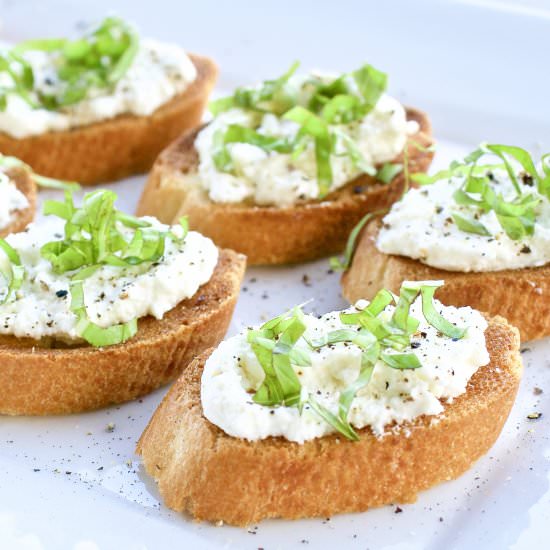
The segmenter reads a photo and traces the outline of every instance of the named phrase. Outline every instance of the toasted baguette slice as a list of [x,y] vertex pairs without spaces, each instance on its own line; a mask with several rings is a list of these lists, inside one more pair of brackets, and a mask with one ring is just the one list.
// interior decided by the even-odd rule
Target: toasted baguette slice
[[238,295],[245,267],[245,257],[232,251],[223,250],[212,278],[191,298],[183,301],[158,320],[150,316],[139,320],[137,335],[125,343],[104,348],[95,348],[85,345],[78,347],[64,348],[46,340],[19,339],[12,336],[0,336],[0,414],[19,415],[41,415],[74,413],[130,400],[146,394],[177,377],[197,354],[219,343],[227,330]]
[[166,505],[178,511],[187,511],[197,520],[220,521],[241,526],[276,517],[292,519],[304,517],[329,516],[338,513],[363,511],[383,504],[415,501],[418,492],[440,482],[455,478],[466,470],[494,444],[514,402],[522,372],[518,332],[503,319],[491,318],[485,335],[491,363],[479,369],[469,383],[467,392],[445,406],[445,412],[434,422],[432,417],[420,417],[397,432],[390,431],[379,440],[367,429],[359,430],[361,440],[355,443],[334,434],[299,445],[278,437],[251,442],[229,436],[203,417],[200,399],[201,372],[208,352],[197,358],[167,394],[138,442],[137,453],[141,454],[147,471],[156,481]]
[[[198,129],[183,135],[166,149],[155,162],[139,203],[137,212],[139,216],[152,215],[169,224],[183,215],[188,216],[190,227],[209,237],[220,246],[234,249],[247,255],[249,265],[294,263],[301,262],[340,252],[344,247],[348,234],[366,212],[389,207],[403,192],[405,181],[402,173],[388,185],[379,183],[374,177],[363,175],[328,196],[322,201],[309,201],[285,208],[256,206],[249,204],[220,204],[210,200],[196,177],[192,181],[181,176],[196,173],[199,159],[194,144]],[[425,149],[433,143],[428,115],[413,109],[407,109],[407,118],[419,122],[420,130],[408,142],[409,168],[411,172],[427,171],[434,154]],[[402,153],[394,162],[403,162]]]
[[160,107],[150,116],[121,115],[111,119],[65,131],[51,132],[19,139],[0,132],[0,153],[16,156],[33,167],[36,172],[54,178],[77,181],[83,184],[92,184],[112,181],[148,171],[159,153],[163,149],[184,131],[200,124],[204,108],[217,77],[217,67],[210,59],[194,55],[189,55],[197,69],[197,78],[184,92]]
[[14,182],[19,191],[25,195],[29,203],[27,207],[23,209],[14,211],[12,221],[6,226],[0,229],[0,239],[8,235],[8,234],[22,231],[34,218],[36,211],[36,185],[29,170],[22,167],[14,167],[7,170],[6,173],[10,179]]
[[380,220],[373,220],[366,227],[359,238],[351,266],[342,277],[343,296],[352,304],[359,298],[372,298],[378,288],[386,288],[397,292],[403,280],[445,280],[445,285],[440,288],[437,294],[438,300],[448,305],[461,306],[468,305],[491,315],[500,315],[519,328],[523,342],[550,335],[550,265],[540,267],[487,272],[454,272],[431,267],[416,260],[401,256],[384,254],[375,247],[375,240],[380,228]]

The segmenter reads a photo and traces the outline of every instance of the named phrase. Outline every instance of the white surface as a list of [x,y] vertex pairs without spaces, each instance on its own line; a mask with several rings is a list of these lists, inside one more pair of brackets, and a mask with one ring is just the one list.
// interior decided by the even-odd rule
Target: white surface
[[[196,524],[160,505],[157,492],[133,454],[135,443],[166,389],[162,389],[141,401],[88,414],[57,418],[0,418],[0,549],[93,550],[179,548],[330,548],[335,547],[397,550],[429,548],[535,549],[548,547],[547,531],[550,518],[550,444],[549,440],[550,342],[531,343],[524,355],[526,370],[517,403],[496,446],[463,477],[423,493],[416,504],[403,506],[400,514],[393,505],[360,514],[296,522],[269,521],[245,530]],[[491,7],[455,2],[344,2],[325,1],[252,3],[178,2],[141,2],[6,0],[0,3],[4,39],[65,33],[75,22],[112,9],[139,22],[145,34],[176,41],[194,51],[210,54],[221,64],[223,87],[278,74],[297,56],[306,66],[348,70],[367,60],[390,72],[393,91],[400,97],[431,112],[440,145],[435,168],[484,139],[515,142],[534,148],[544,139],[550,150],[548,95],[550,84],[543,60],[550,42],[550,21],[544,6],[529,10],[491,1]],[[337,275],[329,273],[325,260],[292,268],[252,269],[248,273],[229,334],[313,296],[311,308],[318,313],[342,307]],[[131,211],[136,204],[143,177],[115,185],[123,206]],[[536,422],[525,417],[534,410],[544,413]],[[533,395],[534,386],[545,390],[541,396]],[[110,422],[116,424],[113,433],[105,430]]]

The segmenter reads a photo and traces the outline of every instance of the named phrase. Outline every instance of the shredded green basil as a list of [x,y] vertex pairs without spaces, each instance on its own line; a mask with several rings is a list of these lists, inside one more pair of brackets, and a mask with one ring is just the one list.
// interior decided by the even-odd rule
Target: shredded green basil
[[[271,137],[259,133],[253,128],[231,125],[219,135],[214,135],[213,160],[218,171],[232,173],[234,168],[227,143],[247,143],[261,148],[266,151],[290,154],[293,161],[306,150],[309,141],[313,144],[317,169],[317,178],[319,189],[319,198],[324,198],[330,189],[333,179],[331,158],[335,153],[336,140],[340,138],[351,161],[360,171],[374,176],[378,174],[377,169],[367,163],[354,141],[338,129],[337,125],[351,123],[362,119],[372,110],[387,87],[387,76],[368,64],[327,84],[320,77],[311,77],[306,83],[308,90],[305,100],[287,86],[289,80],[299,66],[296,62],[284,75],[275,80],[268,80],[253,88],[238,88],[233,95],[215,101],[210,104],[211,111],[215,116],[234,107],[258,113],[272,113],[287,120],[291,120],[300,126],[295,139],[289,140]],[[398,165],[389,166],[380,169],[379,180],[384,181],[396,176]]]
[[304,314],[297,307],[289,318],[279,317],[264,325],[257,331],[249,331],[248,340],[265,374],[265,378],[262,384],[252,399],[257,403],[268,406],[277,405],[291,406],[299,404],[300,399],[301,385],[291,363],[290,351],[305,331],[306,327],[302,319]]
[[11,296],[20,288],[23,281],[25,272],[21,262],[21,260],[16,250],[12,248],[6,240],[0,238],[0,248],[8,258],[8,271],[6,272],[0,271],[0,272],[6,283],[6,288],[3,297],[0,298],[0,305],[6,303]]
[[329,126],[327,122],[310,111],[300,106],[296,106],[289,111],[284,116],[285,119],[292,120],[300,125],[300,130],[298,134],[298,139],[304,136],[308,136],[313,138],[315,146],[315,154],[317,169],[317,177],[319,189],[319,197],[323,197],[328,193],[332,180],[332,171],[330,159],[333,144]]
[[[71,310],[77,317],[76,333],[92,346],[101,347],[122,343],[134,336],[137,330],[137,319],[118,325],[103,328],[93,323],[88,317],[85,306],[84,293],[84,281],[102,266],[126,268],[138,265],[155,263],[163,257],[167,238],[183,244],[188,231],[187,218],[180,219],[181,235],[177,236],[171,231],[158,231],[149,222],[121,212],[115,208],[116,195],[113,191],[98,190],[84,196],[81,207],[75,206],[72,192],[66,191],[64,201],[45,201],[43,211],[44,215],[52,215],[65,220],[64,238],[44,244],[40,251],[42,257],[49,261],[54,272],[60,274],[66,273],[70,276]],[[17,252],[4,240],[0,238],[0,247],[9,259],[10,271],[2,274],[8,284],[0,303],[6,302],[20,288],[25,276],[25,271]]]
[[[412,180],[422,185],[431,184],[439,180],[460,177],[464,180],[463,185],[452,195],[456,204],[471,212],[471,217],[461,212],[452,212],[452,218],[459,229],[465,232],[491,237],[492,235],[485,226],[476,219],[477,215],[493,211],[502,229],[511,240],[519,240],[533,234],[537,208],[543,197],[550,198],[550,171],[547,164],[543,161],[546,155],[541,158],[542,175],[538,170],[530,154],[520,147],[497,144],[482,144],[479,148],[468,154],[462,162],[453,161],[448,168],[430,176],[423,174],[412,174]],[[506,200],[498,191],[498,185],[494,184],[494,171],[505,170],[511,181],[516,193],[514,199]],[[517,164],[524,170],[524,178],[530,179],[536,192],[525,192],[518,181]],[[487,156],[497,157],[501,162],[481,164],[482,159]]]
[[[0,56],[0,73],[7,73],[11,84],[0,89],[0,111],[6,108],[8,95],[17,94],[34,108],[56,110],[73,104],[85,99],[92,88],[106,88],[114,86],[127,71],[135,58],[139,47],[139,38],[134,28],[118,17],[107,17],[92,31],[74,40],[60,38],[28,40],[17,45],[6,53]],[[52,56],[52,64],[55,65],[56,77],[53,87],[36,87],[36,80],[31,66],[25,58],[25,53],[30,51],[43,51]]]
[[452,219],[459,229],[465,232],[477,234],[485,236],[490,236],[491,234],[483,224],[472,218],[468,218],[457,212],[451,214]]
[[[393,369],[417,369],[423,367],[419,358],[413,351],[406,351],[411,345],[411,338],[418,330],[419,320],[410,315],[410,309],[415,300],[421,295],[422,312],[427,322],[435,328],[444,336],[455,339],[464,337],[466,330],[451,323],[438,312],[433,301],[434,294],[440,283],[403,283],[398,297],[387,290],[382,289],[362,311],[340,313],[340,322],[350,327],[332,331],[311,342],[304,337],[306,326],[303,313],[300,307],[269,321],[256,330],[248,330],[247,340],[264,372],[264,379],[253,396],[253,401],[264,406],[275,407],[279,406],[296,407],[301,411],[307,406],[339,433],[351,440],[356,441],[360,438],[349,422],[349,412],[356,393],[368,385],[375,367],[378,361]],[[355,345],[361,349],[361,367],[357,379],[340,393],[337,413],[331,411],[321,404],[318,397],[311,394],[306,396],[294,367],[309,368],[312,364],[310,355],[321,348],[343,342]],[[380,316],[391,303],[396,306],[390,319]]]

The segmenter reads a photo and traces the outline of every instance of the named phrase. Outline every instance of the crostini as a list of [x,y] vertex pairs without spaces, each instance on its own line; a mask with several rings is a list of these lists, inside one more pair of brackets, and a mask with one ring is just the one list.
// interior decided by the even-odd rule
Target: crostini
[[519,328],[523,341],[550,335],[550,175],[549,154],[542,157],[538,168],[527,151],[514,146],[485,144],[460,162],[453,162],[449,168],[431,176],[421,175],[413,176],[424,187],[410,190],[383,218],[370,221],[359,237],[351,265],[342,277],[343,295],[352,303],[360,297],[371,297],[380,284],[395,291],[403,280],[413,278],[442,278],[447,282],[439,295],[442,302],[458,306],[469,305],[492,315],[502,315]]
[[185,133],[164,151],[155,162],[138,207],[138,215],[152,215],[169,224],[182,215],[188,216],[191,227],[210,237],[218,244],[246,254],[249,264],[279,264],[306,261],[341,251],[351,229],[365,213],[387,207],[400,196],[404,187],[403,163],[407,161],[410,170],[424,172],[431,162],[433,141],[428,117],[418,110],[406,108],[386,93],[387,76],[368,64],[339,78],[315,73],[295,74],[297,63],[284,76],[248,88],[238,88],[233,95],[213,102],[210,107],[215,118],[204,127]]
[[145,394],[175,378],[196,355],[218,343],[225,334],[238,295],[246,258],[230,250],[220,250],[207,238],[195,232],[188,232],[184,218],[179,225],[167,226],[152,218],[134,218],[115,209],[116,194],[102,190],[85,195],[81,206],[75,206],[71,192],[66,192],[65,201],[45,201],[43,213],[52,217],[41,224],[30,224],[25,231],[0,239],[0,268],[5,280],[0,292],[0,414],[35,415],[73,413],[129,400]]
[[75,39],[33,39],[2,50],[4,62],[0,72],[2,87],[0,95],[0,153],[19,157],[38,172],[47,176],[90,184],[115,180],[147,171],[160,151],[184,131],[200,124],[205,104],[217,77],[217,68],[211,60],[197,55],[188,55],[178,46],[139,37],[133,26],[116,17],[108,17],[97,26]]
[[149,474],[157,481],[160,493],[168,507],[189,513],[196,519],[246,526],[267,518],[301,518],[361,511],[384,504],[414,501],[419,491],[462,474],[495,443],[514,401],[522,373],[518,330],[499,317],[488,318],[468,307],[444,306],[432,298],[441,281],[404,282],[398,297],[386,290],[379,291],[370,303],[362,299],[352,308],[318,317],[303,314],[299,308],[238,335],[199,356],[166,395],[140,439],[137,449]]

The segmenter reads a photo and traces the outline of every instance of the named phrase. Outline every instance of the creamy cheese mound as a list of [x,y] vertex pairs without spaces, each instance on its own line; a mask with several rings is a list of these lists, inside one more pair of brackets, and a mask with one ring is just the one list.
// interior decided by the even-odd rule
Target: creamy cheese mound
[[6,173],[0,171],[0,230],[7,227],[13,220],[14,215],[17,210],[21,210],[27,208],[29,205],[27,198],[16,186],[14,182],[10,179]]
[[[293,121],[285,120],[271,113],[264,114],[258,122],[258,114],[240,109],[232,109],[216,116],[213,121],[200,132],[194,143],[199,155],[198,176],[211,201],[222,203],[251,202],[258,205],[290,206],[300,201],[318,199],[319,191],[313,140],[309,140],[307,148],[294,160],[289,153],[266,152],[259,147],[246,143],[234,143],[227,146],[235,168],[235,175],[219,171],[213,162],[214,134],[218,131],[224,132],[231,123],[253,128],[263,135],[294,139],[300,126]],[[393,160],[403,150],[408,135],[418,131],[418,123],[407,120],[405,108],[395,99],[383,93],[374,108],[363,119],[349,123],[329,126],[353,140],[369,166]],[[335,152],[331,156],[333,179],[330,190],[337,190],[361,174],[348,155],[342,137],[337,137]],[[298,98],[297,104],[307,104],[303,90],[307,85],[310,75],[292,76],[287,86]],[[300,94],[304,96],[300,101]]]
[[[420,297],[411,307],[411,315],[420,320],[418,331],[412,338],[412,346],[403,351],[415,353],[422,364],[421,368],[410,370],[393,369],[381,361],[376,364],[369,384],[358,392],[351,406],[348,419],[353,426],[359,429],[369,426],[376,436],[383,436],[387,426],[411,421],[422,415],[437,415],[444,412],[444,403],[464,393],[469,380],[479,367],[489,363],[484,334],[487,323],[480,313],[468,307],[446,307],[435,300],[435,308],[448,320],[468,330],[462,339],[456,340],[443,336],[423,319]],[[252,397],[264,378],[264,373],[244,332],[221,343],[206,362],[201,381],[201,401],[205,417],[229,435],[253,441],[276,435],[300,443],[331,433],[335,430],[306,405],[301,415],[296,407],[269,407],[254,403]],[[348,342],[326,346],[310,354],[312,365],[308,367],[294,367],[302,385],[302,398],[312,393],[320,404],[337,414],[339,393],[351,385],[359,375],[361,364],[361,349],[355,345]],[[320,338],[331,331],[350,327],[341,323],[338,311],[319,317],[305,315],[306,331],[304,335],[308,340]],[[389,305],[380,317],[388,321],[395,307]],[[296,343],[299,348],[308,349],[303,337]],[[367,306],[367,301],[359,301],[354,308],[361,309]]]
[[[535,209],[536,217],[533,235],[519,240],[511,240],[503,230],[494,211],[479,214],[475,219],[486,227],[491,236],[485,236],[461,231],[451,219],[452,212],[458,212],[469,218],[473,217],[471,208],[457,205],[452,195],[465,182],[461,176],[435,182],[419,189],[411,189],[400,202],[395,203],[383,220],[383,225],[376,239],[376,246],[382,253],[406,256],[431,266],[451,271],[474,272],[493,271],[540,266],[550,262],[550,201],[540,194],[541,202]],[[499,170],[494,172],[491,187],[508,201],[517,196],[512,183],[506,172]],[[536,188],[524,183],[518,178],[522,193],[536,193]]]
[[[44,109],[34,109],[18,95],[9,94],[6,110],[0,113],[0,130],[15,138],[22,138],[51,131],[61,131],[110,119],[122,114],[130,114],[140,116],[149,116],[158,108],[182,92],[196,79],[197,71],[193,63],[182,48],[174,44],[164,43],[148,39],[141,39],[136,57],[128,70],[116,84],[114,89],[104,88],[91,89],[86,99],[56,111]],[[51,54],[40,51],[31,51],[24,54],[25,59],[30,63],[35,75],[35,88],[50,93],[59,86]],[[8,84],[9,77],[3,73],[0,77],[0,84]]]
[[[85,303],[89,320],[102,327],[107,327],[149,315],[161,320],[163,315],[183,300],[194,295],[200,287],[210,280],[218,259],[218,249],[211,240],[196,232],[189,232],[183,243],[177,243],[170,239],[166,239],[164,256],[154,264],[146,264],[125,268],[102,266],[84,282]],[[8,236],[6,240],[17,251],[26,270],[26,275],[23,284],[14,297],[0,307],[0,333],[37,339],[50,337],[69,342],[79,341],[76,329],[77,316],[70,311],[70,278],[73,273],[57,274],[53,272],[50,262],[41,257],[40,247],[47,242],[62,238],[65,221],[57,219],[41,225],[31,224],[26,231]],[[156,229],[165,231],[170,228],[153,218],[144,217]],[[8,267],[6,255],[0,253],[0,271],[5,271]],[[174,234],[181,236],[181,226],[172,226]],[[118,229],[124,234],[128,234],[129,229],[119,224]]]

